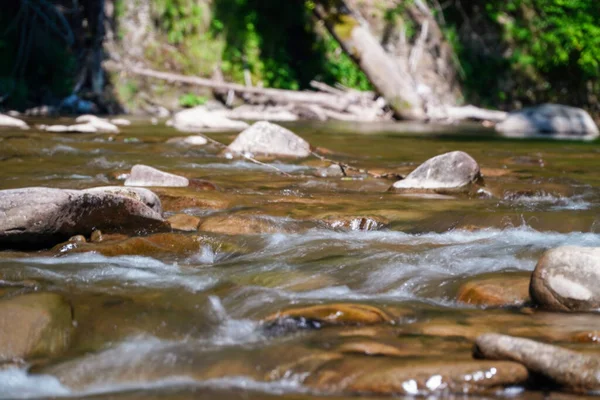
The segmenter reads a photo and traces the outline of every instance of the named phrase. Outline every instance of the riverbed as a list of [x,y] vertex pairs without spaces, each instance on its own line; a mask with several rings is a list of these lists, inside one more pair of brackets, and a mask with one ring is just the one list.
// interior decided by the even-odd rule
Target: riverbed
[[[248,399],[307,399],[456,393],[456,388],[444,388],[445,372],[457,363],[473,363],[473,339],[484,332],[506,333],[596,352],[596,340],[575,340],[599,328],[600,317],[594,314],[563,314],[540,311],[526,302],[494,308],[460,297],[464,285],[484,278],[505,285],[526,282],[543,251],[562,245],[599,246],[600,163],[598,143],[503,139],[483,128],[458,126],[435,129],[425,126],[296,123],[285,125],[331,158],[364,170],[405,175],[430,157],[457,149],[468,153],[480,164],[485,184],[471,193],[397,193],[388,191],[394,180],[377,179],[358,171],[345,177],[334,174],[327,163],[316,158],[298,160],[270,159],[262,161],[288,174],[284,175],[267,166],[224,157],[215,145],[193,146],[166,142],[185,135],[171,128],[136,121],[118,134],[55,134],[34,130],[0,130],[0,189],[40,186],[78,189],[121,184],[133,165],[144,164],[203,182],[190,188],[153,188],[161,199],[165,217],[181,214],[197,217],[199,229],[165,234],[151,245],[116,246],[127,237],[103,245],[104,250],[72,251],[68,243],[53,249],[0,252],[0,296],[9,297],[34,292],[53,292],[64,296],[72,306],[74,332],[67,350],[60,354],[0,368],[0,399],[59,397],[133,399],[241,398]],[[542,399],[541,387],[520,384],[481,390],[465,386],[464,395]],[[494,366],[473,364],[474,376],[492,380]],[[423,387],[409,373],[425,365],[431,373]],[[236,132],[208,134],[226,145],[235,138]],[[299,317],[288,310],[308,309]]]

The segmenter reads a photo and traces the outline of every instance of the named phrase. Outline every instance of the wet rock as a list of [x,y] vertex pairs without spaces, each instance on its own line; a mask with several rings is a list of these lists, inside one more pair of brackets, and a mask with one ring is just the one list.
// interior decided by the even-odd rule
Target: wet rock
[[51,246],[77,234],[89,235],[94,230],[98,229],[114,233],[130,233],[143,234],[171,229],[160,213],[135,198],[113,192],[109,189],[72,190],[36,187],[32,188],[13,189],[0,191],[0,248],[39,248]]
[[569,246],[564,246],[545,252],[538,262],[532,276],[530,290],[533,301],[547,309],[566,311],[574,311],[597,310],[600,306],[600,248],[596,248]]
[[132,186],[165,187],[186,187],[190,184],[188,179],[177,175],[161,171],[155,168],[144,165],[139,165],[139,164],[132,167],[130,175],[124,182],[124,186]]
[[325,178],[338,177],[342,177],[344,176],[344,172],[341,167],[337,164],[332,164],[327,167],[323,167],[319,168],[315,171],[315,175],[321,177]]
[[0,114],[0,127],[14,128],[25,129],[29,129],[29,126],[23,121],[17,118],[3,114]]
[[51,293],[35,293],[19,296],[4,300],[0,300],[0,361],[55,355],[66,349],[69,344],[73,328],[71,307],[67,301],[59,295]]
[[247,215],[232,215],[214,215],[204,218],[198,226],[199,231],[231,235],[251,235],[273,233],[284,231],[283,227],[278,227],[274,221],[259,216]]
[[89,123],[85,123],[81,124],[77,124],[68,126],[66,125],[39,125],[38,128],[44,131],[54,133],[95,133],[99,131],[95,126]]
[[464,152],[460,151],[455,151],[433,157],[422,164],[408,175],[405,179],[399,181],[394,184],[391,189],[396,190],[454,190],[467,188],[472,184],[477,182],[481,177],[479,165],[471,156]]
[[598,128],[591,117],[585,110],[578,108],[555,104],[544,104],[539,106],[527,108],[509,114],[506,120],[496,125],[496,130],[509,137],[520,137],[524,138],[533,137],[537,137],[561,139],[570,139],[593,140],[600,135]]
[[238,135],[236,139],[227,147],[226,151],[235,155],[241,153],[245,154],[249,153],[255,156],[278,156],[298,158],[308,157],[311,153],[310,144],[303,139],[287,129],[280,126],[264,121],[256,123]]
[[181,231],[185,231],[192,232],[197,231],[199,225],[201,220],[197,217],[185,214],[177,214],[168,218],[167,220],[171,225],[172,229]]
[[280,311],[265,318],[265,323],[276,323],[281,321],[292,320],[301,321],[314,328],[330,325],[367,325],[389,323],[392,321],[392,317],[382,310],[378,308],[371,306],[359,304],[343,303],[319,305],[298,308],[294,308]]
[[159,197],[153,192],[144,188],[113,186],[105,186],[103,187],[99,187],[87,189],[84,192],[93,193],[108,193],[120,196],[128,197],[134,200],[141,202],[159,214],[162,214],[162,206]]
[[167,140],[167,143],[185,146],[201,146],[205,145],[209,142],[205,137],[197,135],[192,135],[192,136],[172,138]]
[[480,336],[476,341],[475,355],[486,359],[515,361],[524,365],[528,370],[542,375],[562,386],[571,390],[583,392],[600,389],[600,356],[581,353],[555,346],[541,343],[532,340],[496,334],[488,334]]
[[364,357],[354,356],[330,361],[322,365],[303,382],[306,386],[333,393],[391,395],[424,395],[440,393],[474,394],[479,393],[491,393],[495,390],[508,386],[522,384],[528,379],[528,370],[518,363],[502,361],[475,361],[471,360],[459,361],[410,361],[389,357]]
[[509,306],[522,306],[529,302],[529,290],[530,276],[513,276],[504,274],[495,276],[481,277],[473,279],[461,286],[458,291],[457,300],[464,303],[480,306],[500,307]]
[[225,117],[218,113],[209,111],[205,107],[201,106],[177,112],[174,116],[172,120],[168,121],[166,125],[171,125],[181,131],[189,132],[207,130],[236,131],[246,129],[249,125],[245,122],[233,120]]

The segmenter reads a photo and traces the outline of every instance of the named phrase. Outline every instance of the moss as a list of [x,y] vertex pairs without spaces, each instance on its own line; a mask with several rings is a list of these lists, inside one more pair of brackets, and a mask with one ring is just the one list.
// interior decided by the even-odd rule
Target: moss
[[346,41],[351,39],[353,30],[359,25],[358,21],[350,15],[339,15],[335,17],[335,21],[333,21],[333,29],[337,37],[342,41]]

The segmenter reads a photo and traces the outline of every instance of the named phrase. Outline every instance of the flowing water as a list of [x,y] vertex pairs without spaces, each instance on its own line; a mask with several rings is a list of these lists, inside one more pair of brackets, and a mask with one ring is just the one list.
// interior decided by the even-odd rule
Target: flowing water
[[[595,172],[600,165],[597,143],[506,140],[473,128],[437,129],[399,125],[299,124],[288,126],[315,146],[332,151],[328,157],[374,171],[406,173],[431,156],[454,150],[467,151],[482,165],[486,189],[469,195],[414,195],[387,192],[393,181],[362,176],[323,177],[326,165],[318,159],[265,161],[292,176],[278,174],[268,167],[222,157],[213,145],[194,147],[165,143],[170,138],[182,135],[172,129],[138,122],[122,129],[121,135],[53,134],[30,131],[0,131],[0,189],[36,186],[79,188],[122,184],[120,175],[139,163],[213,183],[217,189],[157,189],[166,215],[187,214],[201,219],[200,232],[170,234],[156,251],[132,246],[109,254],[98,251],[70,252],[68,247],[34,252],[0,251],[0,295],[8,297],[33,291],[62,293],[72,305],[75,328],[68,350],[57,356],[34,360],[27,364],[0,367],[0,398],[72,397],[130,399],[242,398],[247,399],[311,399],[323,396],[386,395],[362,390],[339,390],[324,383],[326,374],[346,374],[351,381],[360,373],[355,365],[381,372],[382,386],[389,385],[391,367],[435,362],[440,365],[471,359],[472,339],[481,332],[503,332],[577,346],[566,338],[599,328],[599,316],[547,313],[528,308],[485,309],[456,300],[460,286],[475,277],[527,278],[544,250],[566,244],[600,247],[598,212],[600,205],[600,178]],[[374,307],[389,316],[386,324],[327,326],[309,318],[279,323],[265,321],[272,314],[293,308],[341,303]],[[512,387],[494,391],[487,396],[538,398],[535,388]],[[404,393],[424,394],[409,381],[401,383]],[[224,144],[232,141],[234,133],[210,134]],[[440,385],[430,378],[427,387]]]

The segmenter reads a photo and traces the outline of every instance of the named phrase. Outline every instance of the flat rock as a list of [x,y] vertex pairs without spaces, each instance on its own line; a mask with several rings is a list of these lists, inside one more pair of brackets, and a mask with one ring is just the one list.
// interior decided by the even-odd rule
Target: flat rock
[[198,227],[199,231],[231,235],[250,235],[276,233],[285,231],[284,226],[278,226],[277,223],[264,217],[250,215],[222,214],[215,214],[217,215],[208,216],[201,221]]
[[471,156],[464,152],[460,151],[455,151],[433,157],[422,164],[408,175],[406,178],[397,182],[392,186],[391,190],[454,190],[467,188],[472,184],[477,182],[481,177],[479,165]]
[[30,127],[25,122],[17,118],[3,114],[0,114],[0,127],[15,128],[23,129],[27,129]]
[[494,307],[517,306],[523,306],[530,300],[529,295],[530,276],[508,275],[504,273],[493,276],[477,277],[463,284],[459,289],[457,299],[460,302],[480,306]]
[[124,182],[124,186],[172,187],[187,187],[189,184],[189,180],[184,177],[162,171],[152,167],[144,165],[136,165],[132,167],[129,177]]
[[33,187],[0,191],[0,248],[38,248],[49,247],[78,234],[88,235],[97,229],[110,233],[123,233],[142,234],[170,230],[169,224],[163,220],[161,213],[156,210],[160,202],[154,204],[154,209],[138,199],[143,197],[153,197],[144,192],[130,192],[133,194],[126,195],[110,188],[97,188],[89,190],[74,190]]
[[278,156],[298,158],[308,157],[311,153],[311,148],[309,143],[289,130],[278,125],[270,123],[265,121],[261,121],[254,124],[249,128],[240,133],[232,143],[227,147],[226,151],[235,155],[240,153],[245,154],[250,154],[256,156]]
[[217,112],[212,112],[201,106],[184,110],[177,113],[173,116],[172,120],[168,121],[168,125],[171,125],[181,131],[189,132],[206,130],[229,131],[239,131],[245,129],[249,126],[247,123],[230,119]]
[[527,108],[510,113],[506,120],[496,125],[496,130],[506,136],[523,138],[534,137],[561,139],[569,139],[592,140],[596,138],[600,135],[598,128],[591,117],[585,110],[578,108],[555,104],[543,104],[539,106]]
[[412,360],[408,361],[392,357],[352,357],[348,356],[341,359],[334,359],[322,365],[303,382],[306,386],[332,393],[388,395],[423,395],[448,393],[465,394],[485,393],[508,386],[525,383],[529,376],[527,369],[516,362],[471,360],[425,361]]
[[4,300],[0,300],[0,361],[6,361],[36,357],[57,355],[68,347],[73,328],[71,306],[64,298],[57,294],[51,293],[34,293],[19,296]]
[[532,340],[497,334],[486,334],[477,338],[475,348],[475,355],[486,359],[499,360],[511,360],[522,364],[530,371],[545,376],[560,385],[571,390],[582,392],[600,389],[600,356],[593,354],[585,354],[538,342]]
[[600,306],[600,248],[569,246],[564,246],[545,252],[538,262],[532,276],[530,290],[531,296],[534,302],[548,309],[566,311],[596,311]]

